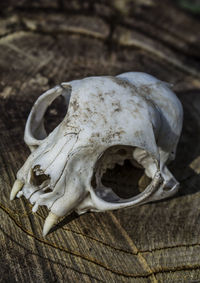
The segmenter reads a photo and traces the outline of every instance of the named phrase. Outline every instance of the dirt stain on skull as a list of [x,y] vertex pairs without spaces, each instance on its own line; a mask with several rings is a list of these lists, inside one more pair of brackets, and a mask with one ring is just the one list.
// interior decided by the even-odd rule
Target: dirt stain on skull
[[119,101],[116,101],[118,102],[112,103],[112,105],[114,109],[113,110],[114,112],[118,112],[122,111],[121,105]]
[[150,94],[152,92],[152,88],[150,86],[146,85],[143,85],[139,87],[139,91],[140,93],[145,95],[145,96]]
[[126,81],[116,77],[111,77],[113,76],[109,77],[113,82],[119,86],[120,86],[124,88],[130,88],[130,83]]
[[71,104],[70,102],[72,109],[73,107],[74,112],[76,112],[79,108],[79,103],[75,100],[77,99],[75,99],[71,101]]
[[126,132],[124,130],[118,131],[117,131],[113,133],[112,129],[110,132],[105,133],[104,137],[101,138],[102,142],[110,143],[114,139],[120,140],[122,135]]
[[104,102],[104,97],[101,91],[100,93],[99,91],[98,95],[98,99],[99,97],[100,101]]
[[86,111],[89,112],[91,114],[92,114],[92,110],[88,107],[87,106]]
[[136,138],[140,138],[143,134],[144,133],[140,130],[141,131],[138,130],[136,131],[135,131],[134,135]]

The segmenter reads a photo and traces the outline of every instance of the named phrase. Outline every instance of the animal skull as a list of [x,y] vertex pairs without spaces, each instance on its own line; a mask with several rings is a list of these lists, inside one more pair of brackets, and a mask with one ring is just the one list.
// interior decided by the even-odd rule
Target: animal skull
[[[172,196],[178,190],[179,184],[165,165],[175,158],[176,147],[181,133],[183,112],[181,104],[173,92],[169,89],[167,84],[148,74],[135,72],[130,72],[115,76],[90,77],[80,80],[75,80],[68,83],[64,83],[49,90],[40,96],[34,104],[27,121],[25,131],[25,141],[32,152],[21,169],[17,172],[17,178],[12,189],[10,199],[14,199],[17,194],[18,198],[23,195],[33,204],[33,212],[37,211],[39,205],[46,205],[50,211],[43,228],[44,237],[60,217],[64,216],[75,210],[79,214],[89,211],[103,211],[117,209],[149,202]],[[123,163],[124,159],[129,159],[135,167],[144,168],[144,174],[137,185],[143,187],[143,191],[136,196],[126,199],[120,197],[110,188],[104,186],[101,181],[102,176],[107,168],[112,168],[117,163]],[[43,120],[46,109],[59,96],[63,96],[66,102],[67,114],[61,123],[48,135],[45,130]]]

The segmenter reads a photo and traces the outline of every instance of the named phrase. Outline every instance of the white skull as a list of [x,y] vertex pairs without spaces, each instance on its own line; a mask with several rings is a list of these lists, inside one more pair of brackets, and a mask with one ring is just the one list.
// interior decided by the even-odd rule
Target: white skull
[[[179,184],[165,165],[174,159],[177,145],[180,136],[182,125],[182,106],[173,92],[169,89],[167,84],[148,74],[134,72],[130,72],[115,76],[90,77],[80,80],[75,80],[68,83],[64,83],[49,90],[39,97],[32,108],[26,124],[25,133],[25,142],[30,148],[32,152],[23,166],[17,173],[17,179],[13,187],[10,198],[23,195],[33,204],[33,212],[37,210],[39,205],[46,205],[50,211],[44,226],[43,232],[45,236],[58,219],[76,210],[79,214],[89,211],[104,211],[122,208],[161,199],[171,196],[178,191]],[[136,196],[126,199],[120,197],[110,188],[105,187],[100,180],[107,168],[113,168],[116,163],[122,164],[125,159],[129,159],[135,167],[144,168],[144,174],[137,185],[143,187],[143,191]],[[67,106],[67,114],[61,123],[47,136],[44,126],[43,118],[48,106],[60,95],[64,96]]]

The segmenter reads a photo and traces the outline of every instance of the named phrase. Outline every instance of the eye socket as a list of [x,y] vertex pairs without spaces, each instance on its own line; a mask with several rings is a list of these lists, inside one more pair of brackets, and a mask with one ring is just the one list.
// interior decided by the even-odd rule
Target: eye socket
[[57,86],[53,88],[48,90],[39,97],[32,108],[30,113],[26,124],[25,131],[24,139],[26,143],[32,151],[36,149],[41,143],[41,141],[45,139],[48,135],[62,120],[66,114],[68,107],[69,102],[71,95],[72,89],[71,85],[65,83],[65,86]]
[[112,202],[123,200],[127,200],[138,195],[144,191],[151,182],[153,180],[145,175],[145,170],[133,157],[133,150],[136,148],[129,146],[122,146],[114,146],[107,149],[98,161],[91,182],[91,184],[96,194],[101,198],[107,201]]
[[144,188],[140,187],[139,188],[140,179],[143,177],[144,173],[144,169],[135,167],[131,162],[131,160],[127,159],[125,159],[123,165],[115,164],[115,167],[112,169],[107,169],[105,173],[103,175],[101,180],[103,185],[106,187],[110,187],[113,191],[116,194],[121,198],[126,199],[130,198],[139,194]]
[[62,121],[66,115],[68,108],[68,106],[65,99],[62,95],[60,95],[50,104],[45,113],[44,118],[44,125],[47,135],[53,131]]

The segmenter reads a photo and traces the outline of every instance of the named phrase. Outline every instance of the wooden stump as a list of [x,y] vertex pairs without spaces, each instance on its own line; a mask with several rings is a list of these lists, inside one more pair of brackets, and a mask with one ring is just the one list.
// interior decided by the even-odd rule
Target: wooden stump
[[[199,35],[200,27],[199,20],[179,9],[170,1],[147,0],[127,1],[61,1],[56,2],[48,0],[32,1],[9,1],[1,5],[0,36],[0,150],[0,192],[1,196],[0,207],[0,282],[161,282],[200,282],[200,125],[200,39]],[[92,75],[115,75],[126,71],[140,71],[149,73],[174,85],[174,89],[183,104],[184,110],[184,126],[175,162],[169,167],[181,184],[180,192],[174,197],[170,199],[124,210],[101,213],[88,213],[78,217],[74,214],[66,218],[55,227],[54,231],[45,238],[42,237],[42,228],[48,209],[40,208],[36,214],[32,214],[30,202],[23,198],[10,202],[9,194],[17,172],[29,155],[29,151],[23,141],[23,133],[26,120],[33,103],[42,92],[61,82]],[[126,170],[122,170],[122,175],[116,170],[106,177],[108,182],[129,188],[131,184],[131,167]]]

